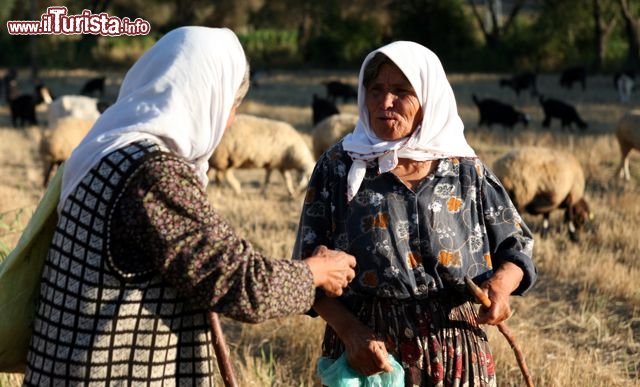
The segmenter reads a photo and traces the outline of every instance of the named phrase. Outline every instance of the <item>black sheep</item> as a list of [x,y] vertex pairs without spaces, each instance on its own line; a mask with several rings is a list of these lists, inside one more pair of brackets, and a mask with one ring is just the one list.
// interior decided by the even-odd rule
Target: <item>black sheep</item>
[[259,76],[257,71],[253,68],[250,68],[250,84],[252,88],[256,88],[260,87],[260,83],[258,81]]
[[357,90],[352,86],[348,84],[343,83],[339,81],[331,81],[323,83],[326,87],[327,93],[327,98],[335,103],[338,98],[342,98],[343,102],[346,102],[352,99],[357,101]]
[[472,96],[473,100],[479,111],[479,119],[478,126],[485,124],[489,127],[495,123],[511,129],[519,122],[523,123],[524,127],[528,126],[530,119],[528,115],[522,112],[517,110],[512,106],[492,98],[478,99],[474,93]]
[[575,123],[581,129],[586,129],[588,125],[579,116],[575,108],[569,104],[559,100],[540,96],[539,100],[544,112],[544,119],[542,123],[542,127],[549,127],[551,122],[552,118],[560,119],[562,128],[566,127],[571,128],[572,123]]
[[[51,102],[52,99],[49,91],[47,87],[41,84],[40,84],[35,87],[35,95],[26,94],[17,96],[9,101],[11,117],[13,127],[24,126],[27,124],[36,125],[38,124],[35,109],[37,105],[47,100]],[[11,94],[15,94],[16,83],[12,83]]]
[[339,110],[332,101],[319,97],[315,94],[313,94],[312,110],[313,114],[312,121],[314,126],[325,118],[334,114],[339,114]]
[[109,102],[102,100],[98,100],[97,103],[97,110],[98,110],[100,114],[104,113],[112,104]]
[[80,94],[88,96],[93,96],[94,92],[98,92],[100,97],[103,97],[104,92],[106,77],[102,76],[103,77],[98,77],[90,79],[84,84],[80,92]]
[[587,74],[585,66],[573,66],[565,69],[561,74],[559,82],[560,86],[568,89],[572,88],[574,82],[578,82],[582,85],[582,90],[586,90],[586,80]]
[[499,83],[500,87],[508,87],[514,90],[517,96],[519,96],[520,91],[529,89],[532,96],[536,96],[538,94],[537,87],[537,74],[530,72],[526,72],[514,75],[510,78],[500,78]]
[[23,94],[25,95],[20,95],[9,102],[11,117],[13,127],[16,127],[28,125],[36,125],[38,124],[35,111],[36,104],[33,95]]
[[15,85],[17,76],[17,72],[14,68],[10,68],[4,76],[3,75],[1,88],[7,105],[9,104],[11,99],[17,98],[16,92],[17,88],[11,85]]

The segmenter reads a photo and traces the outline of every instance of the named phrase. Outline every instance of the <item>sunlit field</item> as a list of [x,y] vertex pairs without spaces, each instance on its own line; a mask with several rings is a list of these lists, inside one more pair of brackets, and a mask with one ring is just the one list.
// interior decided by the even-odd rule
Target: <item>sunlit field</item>
[[[552,216],[553,233],[545,240],[538,236],[541,218],[523,215],[537,237],[534,252],[539,274],[538,284],[524,297],[512,298],[514,314],[507,322],[523,351],[536,386],[596,387],[640,385],[640,159],[640,152],[633,151],[630,163],[632,181],[620,181],[616,174],[620,153],[613,132],[617,121],[624,112],[640,105],[640,94],[634,94],[628,104],[619,103],[610,76],[589,76],[585,92],[577,85],[570,91],[558,87],[558,74],[544,74],[539,77],[539,89],[545,95],[572,103],[589,126],[586,130],[563,130],[555,120],[550,128],[542,128],[542,111],[537,99],[524,92],[518,98],[512,90],[498,87],[499,74],[449,74],[469,142],[488,165],[514,147],[536,144],[575,154],[582,164],[587,178],[586,197],[595,215],[593,232],[583,233],[580,243],[569,242],[561,211]],[[303,316],[295,316],[255,325],[241,324],[223,317],[222,321],[240,386],[320,386],[314,372],[324,325],[322,320]],[[290,257],[303,197],[290,198],[280,177],[275,175],[265,197],[260,192],[264,172],[260,170],[236,171],[244,192],[238,196],[227,186],[210,185],[208,189],[211,204],[235,226],[238,232],[267,255],[283,259]],[[0,241],[11,247],[42,193],[42,166],[37,150],[42,128],[15,129],[11,127],[7,105],[0,105]],[[246,113],[287,121],[297,128],[310,143],[312,94],[325,95],[323,81],[338,79],[356,85],[356,72],[274,72],[261,73],[259,85],[251,89],[241,110]],[[473,92],[481,98],[492,97],[513,104],[533,118],[527,129],[520,124],[513,129],[477,127],[478,112],[470,97]],[[486,327],[496,357],[499,386],[524,386],[513,352],[495,327]],[[44,80],[57,95],[77,93],[84,80],[95,74],[87,71],[42,73]],[[110,73],[106,98],[114,100],[123,74]],[[0,387],[19,385],[20,375],[0,375]],[[338,105],[342,112],[358,112],[354,101]],[[45,106],[40,106],[38,115],[44,120]]]

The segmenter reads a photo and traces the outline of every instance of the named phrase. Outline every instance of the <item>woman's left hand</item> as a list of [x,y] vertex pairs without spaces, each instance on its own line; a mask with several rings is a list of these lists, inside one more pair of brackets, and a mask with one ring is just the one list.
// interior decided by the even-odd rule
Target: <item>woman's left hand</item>
[[491,307],[481,306],[478,313],[478,323],[483,324],[496,325],[510,317],[511,311],[509,300],[510,292],[506,292],[503,288],[496,283],[492,283],[486,282],[483,288],[491,301]]
[[509,298],[511,294],[519,285],[523,277],[523,272],[521,268],[510,262],[505,262],[494,274],[490,279],[481,285],[491,301],[491,307],[481,307],[478,314],[478,323],[485,324],[496,325],[510,317],[512,313],[509,302]]
[[323,297],[316,300],[314,304],[314,308],[334,330],[342,342],[344,343],[347,361],[350,367],[360,374],[367,376],[382,372],[388,372],[394,370],[388,360],[388,354],[383,340],[377,337],[373,330],[358,320],[354,314],[349,310],[336,298]]

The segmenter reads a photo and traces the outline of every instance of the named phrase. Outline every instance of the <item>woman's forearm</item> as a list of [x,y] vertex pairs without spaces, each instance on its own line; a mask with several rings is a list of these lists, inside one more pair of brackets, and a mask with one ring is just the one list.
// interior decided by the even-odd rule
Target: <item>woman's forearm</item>
[[359,373],[363,375],[371,375],[380,372],[390,372],[392,368],[388,360],[388,354],[383,340],[378,337],[373,330],[358,320],[354,314],[350,311],[338,300],[333,298],[324,297],[317,300],[314,304],[314,308],[333,329],[341,340],[345,346],[348,364]]
[[341,338],[348,336],[349,329],[362,324],[355,316],[352,312],[347,309],[338,299],[327,297],[323,297],[315,300],[313,307],[318,314],[326,321]]
[[509,295],[518,288],[523,278],[524,274],[522,269],[514,263],[506,261],[498,268],[496,270],[494,274],[488,281],[487,285],[492,291],[501,293],[507,295]]

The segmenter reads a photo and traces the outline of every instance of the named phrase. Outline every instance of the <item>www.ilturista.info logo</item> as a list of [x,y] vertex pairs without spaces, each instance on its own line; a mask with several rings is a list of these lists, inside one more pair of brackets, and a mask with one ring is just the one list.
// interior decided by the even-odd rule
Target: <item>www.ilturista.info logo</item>
[[133,35],[146,35],[151,31],[150,23],[144,19],[138,18],[132,21],[127,17],[122,18],[110,16],[106,13],[94,14],[88,9],[83,10],[81,14],[73,15],[68,15],[68,9],[64,6],[53,6],[47,8],[47,12],[41,15],[40,21],[7,21],[7,29],[9,34],[14,35],[25,35],[58,34],[66,35],[77,34],[89,34],[110,36]]

